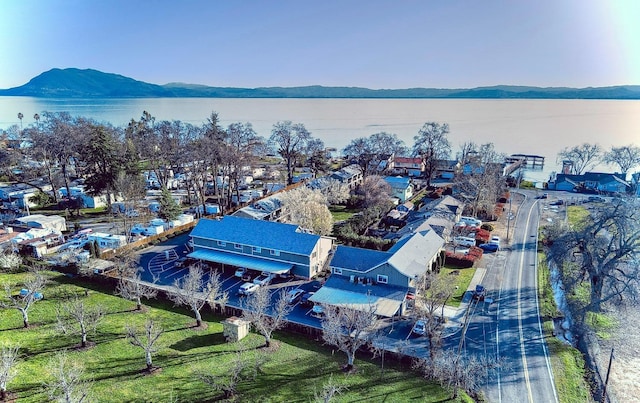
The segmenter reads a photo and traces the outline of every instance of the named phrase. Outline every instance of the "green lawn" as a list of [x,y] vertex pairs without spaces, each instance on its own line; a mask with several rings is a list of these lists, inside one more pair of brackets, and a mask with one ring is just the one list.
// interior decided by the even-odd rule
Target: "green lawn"
[[[319,342],[300,335],[277,333],[274,342],[279,347],[268,353],[262,348],[263,338],[253,333],[238,343],[225,343],[219,318],[205,312],[203,316],[208,326],[205,330],[195,330],[190,327],[194,321],[189,313],[159,300],[151,301],[146,312],[140,313],[133,311],[135,304],[111,295],[110,290],[90,283],[82,283],[54,272],[48,273],[52,280],[44,292],[45,299],[36,303],[30,311],[31,328],[23,330],[21,316],[17,310],[5,310],[0,316],[0,337],[2,341],[20,345],[21,358],[17,367],[18,375],[8,386],[9,390],[18,394],[19,402],[39,402],[48,400],[43,384],[49,379],[47,364],[57,350],[68,348],[70,357],[84,364],[87,379],[92,379],[93,400],[103,402],[161,402],[176,401],[187,402],[216,400],[221,394],[209,389],[193,375],[200,371],[221,374],[229,372],[229,362],[239,350],[248,358],[265,354],[269,360],[259,368],[254,379],[239,383],[239,401],[258,402],[308,402],[313,400],[314,395],[329,378],[348,387],[335,401],[342,402],[399,401],[449,402],[449,393],[437,386],[426,382],[414,372],[398,363],[385,362],[384,379],[380,379],[380,363],[366,354],[360,354],[356,359],[357,373],[345,376],[339,368],[345,361],[344,355]],[[65,336],[55,329],[55,305],[71,294],[78,294],[89,304],[102,305],[107,313],[96,333],[88,338],[97,344],[87,351],[72,350],[79,340],[76,336]],[[150,376],[141,373],[145,363],[142,350],[129,344],[124,337],[124,327],[128,324],[142,325],[147,317],[153,317],[166,330],[160,339],[162,346],[153,363],[162,369]],[[18,282],[25,274],[0,274],[0,282]],[[84,296],[85,288],[89,290],[89,296]]]
[[447,303],[447,305],[458,307],[462,301],[462,299],[475,273],[475,268],[460,269],[448,268],[442,268],[440,272],[440,276],[445,276],[453,281],[453,287],[459,287],[453,291],[454,293]]
[[331,206],[329,209],[333,217],[333,222],[345,221],[349,219],[353,215],[361,210],[355,209],[349,209],[344,206],[337,205],[335,206]]

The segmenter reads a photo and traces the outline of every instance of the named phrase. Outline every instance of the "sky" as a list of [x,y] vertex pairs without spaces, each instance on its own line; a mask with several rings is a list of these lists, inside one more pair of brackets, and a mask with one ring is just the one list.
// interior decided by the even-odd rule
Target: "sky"
[[179,82],[225,87],[254,87],[319,85],[379,88],[469,88],[504,84],[549,87],[595,87],[617,85],[640,85],[640,0],[537,0],[533,1],[455,0],[281,0],[0,0],[0,89],[20,86],[39,74],[53,68],[90,68],[156,84]]

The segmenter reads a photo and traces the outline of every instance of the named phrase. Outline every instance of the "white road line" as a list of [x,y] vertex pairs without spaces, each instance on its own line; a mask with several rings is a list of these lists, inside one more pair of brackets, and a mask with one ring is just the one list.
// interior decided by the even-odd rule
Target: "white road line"
[[518,282],[518,290],[517,295],[518,307],[517,311],[520,340],[520,344],[523,367],[528,397],[528,402],[534,402],[529,375],[526,353],[524,343],[524,335],[522,321],[522,307],[521,300],[522,278],[524,266],[525,247],[528,240],[527,234],[529,233],[529,226],[533,207],[528,212],[525,228],[523,241],[521,245],[521,252]]

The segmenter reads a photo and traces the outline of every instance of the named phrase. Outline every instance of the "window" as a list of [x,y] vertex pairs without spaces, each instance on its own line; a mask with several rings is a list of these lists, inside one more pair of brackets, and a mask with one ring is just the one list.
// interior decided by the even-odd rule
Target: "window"
[[384,275],[377,275],[377,282],[383,284],[387,284],[388,282],[388,276]]
[[222,241],[217,241],[217,245],[223,247],[225,247],[226,246],[226,242]]
[[242,244],[237,244],[237,243],[234,245],[235,249],[242,249]]
[[276,256],[280,256],[280,251],[276,250],[271,250],[270,253],[271,255]]
[[261,253],[261,248],[259,247],[253,247],[253,253],[259,253],[257,254]]
[[333,270],[334,274],[341,275],[342,275],[342,269],[340,268],[334,268]]

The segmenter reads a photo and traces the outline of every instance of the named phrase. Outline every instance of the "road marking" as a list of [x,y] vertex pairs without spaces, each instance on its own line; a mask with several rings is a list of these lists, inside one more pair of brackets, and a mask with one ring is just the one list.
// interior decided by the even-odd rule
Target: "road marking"
[[[520,340],[520,344],[523,367],[529,402],[533,402],[533,398],[530,380],[524,342],[524,337],[522,321],[522,308],[521,299],[522,279],[524,263],[525,240],[524,238],[521,247],[521,253],[519,270],[517,298],[518,304],[517,311]],[[526,229],[525,233],[528,232],[533,206],[538,202],[534,202],[528,213],[525,228]]]

